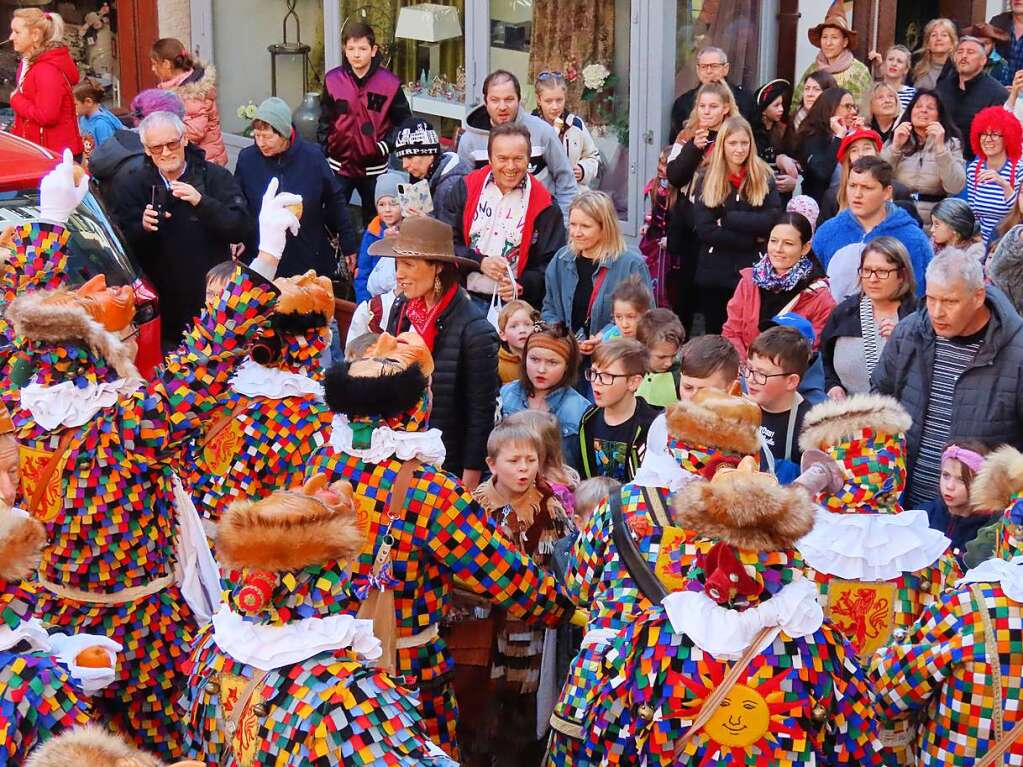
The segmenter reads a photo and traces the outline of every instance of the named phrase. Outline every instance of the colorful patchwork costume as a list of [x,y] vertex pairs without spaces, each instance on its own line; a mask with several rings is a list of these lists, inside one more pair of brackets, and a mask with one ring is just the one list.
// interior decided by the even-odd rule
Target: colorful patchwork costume
[[804,577],[795,541],[813,526],[815,509],[803,488],[779,486],[775,477],[756,471],[756,460],[748,457],[736,469],[721,468],[710,481],[689,483],[673,498],[676,518],[709,546],[698,556],[681,590],[674,591],[623,631],[607,654],[604,681],[585,720],[587,758],[594,765],[699,765],[707,767],[730,765],[795,765],[881,765],[880,748],[868,686],[850,645],[825,622],[814,585]]
[[[376,632],[384,641],[386,662],[390,661],[389,643],[397,643],[396,670],[418,689],[422,714],[429,736],[457,759],[455,732],[457,709],[449,683],[453,665],[437,627],[449,604],[454,577],[507,612],[513,618],[555,626],[575,613],[571,603],[554,582],[502,535],[492,531],[481,508],[453,477],[439,469],[445,455],[438,431],[425,429],[429,408],[428,377],[433,369],[432,357],[419,335],[407,332],[396,339],[385,333],[361,360],[331,368],[325,383],[327,402],[336,414],[329,443],[310,461],[309,475],[321,472],[352,483],[360,519],[369,541],[352,568],[358,594],[365,606],[384,604],[393,596],[393,608],[381,608],[376,615]],[[403,503],[390,503],[392,487],[406,480],[408,489]]]
[[[950,542],[941,532],[930,529],[925,510],[903,510],[898,500],[904,489],[906,474],[906,432],[911,424],[908,414],[893,398],[876,395],[855,395],[843,400],[820,403],[806,415],[800,440],[802,450],[823,450],[840,464],[847,480],[839,492],[823,492],[816,498],[820,507],[813,531],[797,545],[808,567],[808,576],[818,583],[822,604],[832,624],[844,633],[863,660],[888,641],[896,629],[908,629],[931,603],[962,574],[953,556],[947,552]],[[905,720],[882,732],[882,739],[892,750],[899,764],[908,764],[913,728]]]
[[[699,550],[690,533],[669,519],[668,497],[676,489],[723,460],[736,464],[741,456],[758,453],[759,407],[745,399],[706,389],[692,400],[679,402],[667,408],[667,434],[661,438],[654,423],[645,461],[634,482],[622,486],[620,497],[622,519],[645,565],[668,590],[679,587]],[[615,540],[613,504],[604,501],[581,530],[565,576],[570,595],[582,609],[589,611],[590,618],[580,651],[573,662],[551,720],[553,730],[545,764],[558,767],[589,764],[578,753],[583,738],[582,721],[593,700],[604,653],[611,639],[655,603],[637,584]]]
[[249,358],[232,378],[226,398],[206,419],[207,428],[196,447],[184,480],[202,517],[215,523],[230,504],[240,498],[258,500],[279,489],[286,489],[302,482],[309,457],[326,442],[332,415],[323,400],[321,357],[329,341],[329,318],[333,316],[334,302],[331,281],[310,271],[302,275],[274,280],[281,294],[269,325],[254,343]]
[[[891,644],[876,653],[870,666],[882,713],[893,720],[913,716],[922,718],[916,748],[919,764],[952,767],[979,765],[984,756],[996,764],[1023,764],[1023,731],[1012,732],[1023,719],[1023,652],[1020,641],[1023,624],[1023,508],[1023,456],[1012,447],[1004,447],[989,456],[971,486],[971,499],[977,508],[988,510],[1003,508],[996,556],[968,571],[955,588],[932,602],[908,631],[899,633]],[[1000,746],[1007,746],[1008,759],[997,751]]]
[[223,767],[350,767],[368,765],[453,765],[450,759],[424,736],[414,698],[383,672],[362,661],[378,659],[383,651],[369,620],[360,620],[345,610],[350,603],[350,582],[344,562],[356,556],[365,543],[348,482],[338,482],[329,487],[321,474],[298,490],[275,493],[259,501],[235,501],[218,524],[218,550],[227,575],[226,604],[199,636],[190,659],[188,687],[182,699],[186,751],[191,757]]

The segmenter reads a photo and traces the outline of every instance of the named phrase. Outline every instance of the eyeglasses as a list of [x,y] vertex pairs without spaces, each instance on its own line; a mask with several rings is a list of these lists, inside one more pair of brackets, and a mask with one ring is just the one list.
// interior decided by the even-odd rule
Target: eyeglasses
[[563,73],[559,71],[542,71],[536,77],[537,81],[555,80],[559,82],[563,80]]
[[857,272],[861,279],[872,279],[885,280],[900,271],[900,268],[887,269],[871,269],[859,268]]
[[757,385],[765,385],[770,378],[779,377],[783,377],[794,374],[791,372],[785,372],[773,374],[767,374],[753,368],[747,364],[741,367],[741,371],[746,380]]
[[699,70],[704,71],[716,71],[721,69],[727,66],[728,62],[712,62],[710,63],[699,63],[697,66]]
[[596,372],[593,368],[589,368],[584,373],[584,377],[587,382],[594,383],[605,386],[611,385],[619,378],[626,378],[631,377],[631,374],[616,374],[605,372]]
[[185,138],[182,137],[174,141],[146,146],[148,152],[153,155],[162,155],[168,152],[173,152],[179,150]]
[[980,140],[986,140],[990,141],[1003,139],[1003,134],[996,132],[986,132],[979,135]]

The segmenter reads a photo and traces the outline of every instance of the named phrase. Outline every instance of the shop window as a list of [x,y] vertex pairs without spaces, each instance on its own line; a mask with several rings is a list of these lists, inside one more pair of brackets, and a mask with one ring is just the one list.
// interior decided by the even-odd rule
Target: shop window
[[758,68],[760,24],[759,9],[761,4],[755,0],[677,0],[676,96],[698,85],[695,56],[698,51],[707,46],[719,47],[727,53],[731,65],[728,80],[752,92],[760,85]]

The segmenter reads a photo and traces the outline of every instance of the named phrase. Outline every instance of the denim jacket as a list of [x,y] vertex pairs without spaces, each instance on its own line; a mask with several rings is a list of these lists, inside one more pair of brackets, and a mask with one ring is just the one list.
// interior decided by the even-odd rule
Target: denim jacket
[[[581,467],[581,459],[578,435],[580,422],[585,411],[590,407],[591,403],[574,389],[566,386],[549,393],[546,400],[549,411],[557,419],[561,432],[564,461],[578,471]],[[528,408],[527,396],[519,380],[503,385],[500,392],[500,416],[504,418]]]

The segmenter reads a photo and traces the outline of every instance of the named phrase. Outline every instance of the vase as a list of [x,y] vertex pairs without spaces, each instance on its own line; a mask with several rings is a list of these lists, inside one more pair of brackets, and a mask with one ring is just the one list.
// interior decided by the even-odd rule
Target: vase
[[320,93],[316,92],[305,93],[302,103],[293,112],[293,124],[299,135],[305,141],[316,144],[319,119],[321,114]]

